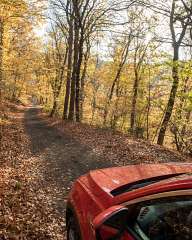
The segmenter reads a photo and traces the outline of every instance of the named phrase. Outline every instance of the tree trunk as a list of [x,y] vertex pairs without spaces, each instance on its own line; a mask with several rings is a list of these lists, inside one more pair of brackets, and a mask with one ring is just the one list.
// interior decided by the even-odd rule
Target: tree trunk
[[118,107],[119,103],[119,96],[120,98],[119,89],[119,80],[117,83],[116,94],[116,96],[114,108],[113,113],[111,117],[111,127],[114,131],[116,128],[118,119],[119,119]]
[[57,108],[57,98],[55,95],[54,98],[52,110],[50,114],[50,117],[53,117],[55,115]]
[[82,74],[81,79],[80,97],[80,118],[82,121],[83,117],[83,106],[85,95],[84,97],[85,81],[86,75],[88,62],[90,51],[90,44],[87,48],[87,49],[84,60],[84,65]]
[[68,46],[69,50],[68,55],[68,60],[67,73],[67,77],[66,88],[65,97],[64,106],[63,119],[65,119],[66,120],[68,116],[69,101],[71,85],[71,75],[72,63],[73,47],[73,20],[72,15],[70,21],[69,25],[69,29]]
[[0,17],[0,101],[2,97],[3,79],[3,44],[4,28],[4,24],[2,19]]
[[75,107],[76,91],[76,87],[77,71],[78,67],[79,49],[79,27],[78,10],[78,3],[77,1],[73,1],[74,13],[74,52],[73,69],[71,83],[71,87],[70,102],[68,119],[71,121],[77,120],[75,118]]
[[131,110],[130,125],[131,132],[133,133],[135,125],[136,115],[136,109],[137,101],[138,91],[139,79],[138,74],[136,68],[135,71],[135,77],[133,89],[133,93],[132,104]]
[[104,111],[103,124],[105,126],[107,122],[107,118],[108,114],[111,101],[112,100],[115,88],[115,87],[121,76],[122,71],[124,66],[127,59],[127,58],[129,51],[129,47],[131,42],[131,38],[129,35],[129,39],[128,42],[125,46],[122,53],[121,58],[117,72],[112,84],[106,104]]
[[160,145],[163,145],[164,140],[166,131],[171,117],[175,101],[177,91],[179,83],[178,63],[179,57],[179,47],[180,46],[176,45],[174,47],[174,52],[173,63],[172,72],[173,82],[169,98],[166,109],[165,113],[161,126],[159,134],[157,143]]
[[84,37],[82,33],[81,36],[79,44],[79,55],[77,67],[76,80],[76,96],[75,100],[76,99],[75,103],[76,111],[76,121],[79,122],[81,121],[80,116],[80,74],[81,68],[83,57],[83,51]]
[[150,136],[149,127],[150,129],[149,124],[150,124],[149,119],[150,115],[151,101],[151,85],[150,81],[151,77],[151,72],[149,68],[149,78],[148,91],[147,106],[146,120],[147,124],[147,130],[146,128],[147,136],[147,140],[151,139],[150,138]]
[[67,56],[67,54],[68,50],[66,48],[66,54],[64,58],[63,64],[61,69],[58,70],[56,74],[57,76],[55,80],[54,91],[53,89],[54,95],[53,106],[52,110],[50,114],[50,117],[54,116],[57,110],[57,105],[61,89],[62,85],[64,72]]
[[76,120],[75,109],[76,95],[78,90],[76,90],[77,86],[77,77],[78,71],[79,53],[79,37],[80,23],[80,19],[79,14],[80,16],[79,9],[79,5],[78,0],[73,0],[74,18],[74,53],[73,66],[73,70],[71,82],[71,92],[70,99],[69,114],[68,118],[70,121],[74,121]]

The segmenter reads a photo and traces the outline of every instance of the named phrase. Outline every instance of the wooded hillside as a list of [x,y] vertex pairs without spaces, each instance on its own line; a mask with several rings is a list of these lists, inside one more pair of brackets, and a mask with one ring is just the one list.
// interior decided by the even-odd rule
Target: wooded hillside
[[135,1],[73,0],[61,0],[37,1],[18,1],[0,0],[0,69],[1,99],[20,100],[27,102],[31,101],[35,104],[41,104],[51,117],[55,115],[66,120],[80,122],[121,131],[136,137],[146,139],[153,143],[164,144],[185,153],[191,154],[192,123],[191,119],[192,103],[191,41],[192,11],[191,1],[179,1],[171,0],[166,2],[150,0]]
[[66,240],[65,211],[68,194],[75,179],[93,169],[144,163],[192,162],[192,0],[43,0],[0,0],[0,240]]

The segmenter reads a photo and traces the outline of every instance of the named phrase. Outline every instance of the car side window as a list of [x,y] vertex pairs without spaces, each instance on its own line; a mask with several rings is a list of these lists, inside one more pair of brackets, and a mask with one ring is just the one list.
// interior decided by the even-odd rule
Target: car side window
[[151,203],[144,204],[140,209],[134,227],[135,231],[145,240],[188,240],[192,239],[192,200],[187,198],[188,199],[172,199],[162,200]]
[[122,222],[126,222],[125,223],[127,222],[127,217],[126,219],[125,215],[120,216],[122,215],[121,214],[117,214],[115,215],[108,220],[105,224],[106,225],[112,227],[116,229],[120,229],[122,226]]

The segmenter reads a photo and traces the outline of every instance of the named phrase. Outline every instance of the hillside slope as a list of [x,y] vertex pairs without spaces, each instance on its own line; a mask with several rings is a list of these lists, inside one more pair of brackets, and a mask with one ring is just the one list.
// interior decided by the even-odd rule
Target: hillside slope
[[192,157],[181,154],[178,152],[156,144],[152,144],[146,140],[138,139],[133,138],[128,135],[119,132],[115,132],[111,130],[107,129],[98,128],[84,124],[66,122],[56,119],[51,119],[47,118],[45,114],[40,115],[48,122],[49,126],[55,127],[65,134],[67,134],[75,139],[81,143],[86,145],[90,147],[95,154],[101,158],[116,164],[119,165],[135,164],[146,163],[154,163],[177,162],[192,162]]
[[128,136],[108,130],[99,129],[82,124],[74,124],[54,119],[50,119],[37,108],[26,107],[10,104],[4,112],[6,112],[6,117],[1,123],[1,142],[0,161],[1,165],[0,174],[0,197],[1,201],[0,216],[0,239],[8,239],[15,240],[19,239],[32,240],[65,240],[65,216],[66,200],[72,184],[79,176],[93,169],[139,163],[170,162],[192,162],[191,159],[185,157],[176,152],[154,145],[142,140],[133,139]]

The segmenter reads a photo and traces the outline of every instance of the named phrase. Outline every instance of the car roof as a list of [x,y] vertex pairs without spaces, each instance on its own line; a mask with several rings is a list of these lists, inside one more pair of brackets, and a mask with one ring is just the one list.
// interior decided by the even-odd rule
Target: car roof
[[123,167],[116,167],[90,171],[86,178],[87,178],[89,187],[93,188],[95,194],[109,199],[113,198],[115,202],[119,202],[124,199],[126,200],[129,196],[131,200],[132,193],[135,193],[139,191],[142,192],[141,190],[146,188],[151,190],[154,194],[158,189],[161,185],[161,191],[163,191],[162,182],[165,190],[169,188],[172,184],[177,188],[174,183],[182,180],[182,182],[190,182],[192,187],[192,174],[192,163],[166,163],[164,164],[149,164],[131,165]]

